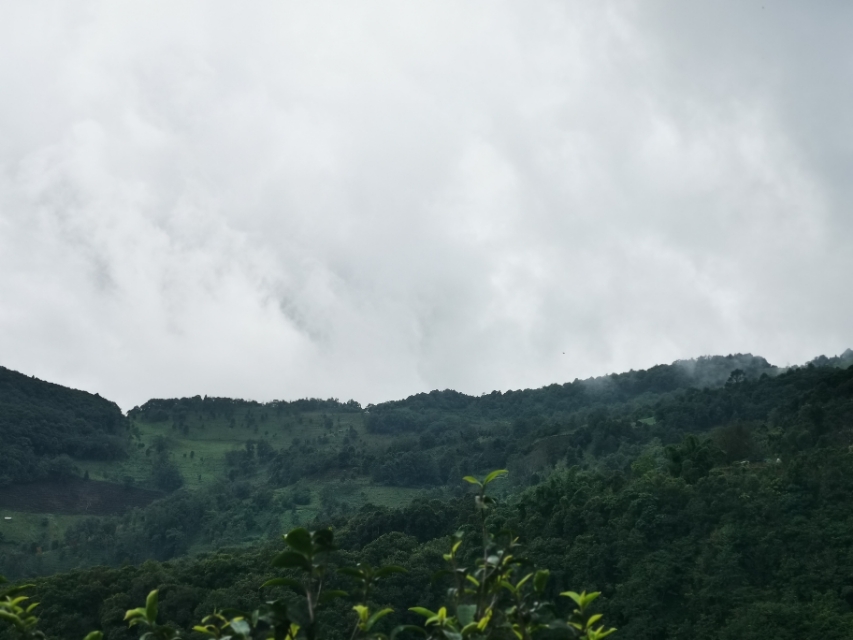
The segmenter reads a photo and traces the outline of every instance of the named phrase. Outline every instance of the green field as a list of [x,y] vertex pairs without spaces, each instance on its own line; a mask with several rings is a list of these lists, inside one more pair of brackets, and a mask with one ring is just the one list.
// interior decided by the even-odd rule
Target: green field
[[77,461],[81,473],[88,471],[91,478],[122,483],[128,476],[137,484],[146,485],[150,476],[152,464],[152,453],[156,451],[157,445],[164,446],[170,459],[180,470],[188,488],[198,488],[223,478],[227,470],[224,459],[226,452],[243,449],[248,441],[266,441],[275,449],[287,448],[297,439],[303,441],[320,441],[323,446],[332,446],[342,441],[344,436],[352,427],[369,448],[384,449],[395,438],[366,433],[361,415],[348,413],[336,414],[303,413],[297,416],[248,418],[250,411],[238,409],[232,419],[224,418],[213,419],[191,414],[180,427],[171,421],[157,422],[132,421],[132,444],[128,459],[113,462]]
[[[266,441],[275,450],[286,449],[296,442],[310,442],[321,448],[338,448],[346,435],[356,432],[361,448],[383,452],[396,438],[366,433],[361,413],[303,413],[278,416],[272,411],[238,408],[228,417],[209,417],[190,412],[178,425],[171,419],[159,422],[131,420],[128,457],[115,461],[74,460],[80,475],[96,480],[136,487],[154,488],[151,477],[155,461],[161,453],[180,470],[186,490],[199,490],[227,480],[229,468],[224,459],[227,452],[244,450],[249,441]],[[422,492],[418,489],[374,485],[368,477],[330,472],[306,478],[304,485],[310,494],[310,503],[280,511],[281,530],[310,521],[319,514],[324,504],[324,493],[354,510],[367,503],[392,507],[405,505]],[[60,540],[69,526],[91,516],[9,512],[1,515],[12,517],[10,521],[0,520],[0,546],[22,548],[46,552]],[[243,479],[256,487],[267,483],[263,474]],[[287,494],[292,488],[282,487],[273,490],[275,498]]]
[[0,534],[2,534],[3,544],[23,544],[35,545],[43,550],[49,549],[53,541],[61,540],[68,525],[81,516],[30,513],[17,511],[4,510],[0,512]]

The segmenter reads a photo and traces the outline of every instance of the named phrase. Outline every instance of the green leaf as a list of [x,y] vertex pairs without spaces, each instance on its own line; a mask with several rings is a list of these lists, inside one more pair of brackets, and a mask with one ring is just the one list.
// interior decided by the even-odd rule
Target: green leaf
[[482,484],[485,486],[494,480],[507,474],[509,472],[504,469],[498,470],[493,471],[487,475]]
[[19,617],[6,611],[0,610],[0,620],[4,620],[20,628],[23,625]]
[[229,622],[229,625],[234,631],[236,633],[243,636],[248,636],[251,632],[251,628],[249,624],[245,619],[241,618],[235,618]]
[[292,587],[304,591],[304,587],[302,583],[295,579],[291,578],[282,577],[280,578],[275,578],[267,581],[260,586],[264,588],[276,586],[283,586]]
[[477,606],[472,604],[462,604],[457,607],[457,619],[464,627],[474,622]]
[[158,612],[158,591],[153,589],[146,598],[145,615],[147,621],[151,624],[155,624]]
[[389,608],[385,608],[371,615],[367,621],[365,630],[369,631],[377,621],[389,614],[393,613],[393,609]]
[[283,537],[288,546],[305,556],[310,556],[312,553],[311,534],[304,528],[297,528],[292,530]]
[[124,620],[130,620],[134,622],[141,618],[144,619],[146,614],[145,608],[137,608],[135,609],[127,610],[125,615]]
[[298,568],[307,571],[311,571],[311,564],[308,558],[302,554],[295,551],[284,551],[273,558],[272,565],[281,568]]
[[595,614],[588,619],[586,623],[586,627],[590,627],[603,617],[603,614],[599,613]]
[[352,608],[356,612],[361,623],[366,623],[369,615],[369,607],[362,605],[356,605]]
[[220,611],[221,615],[227,617],[228,619],[241,618],[246,618],[246,613],[238,609],[234,608],[226,608]]
[[467,482],[478,486],[482,486],[482,485],[477,479],[472,476],[464,476],[462,479]]
[[600,592],[591,592],[587,594],[584,592],[582,595],[583,601],[581,606],[584,607],[588,606],[590,604],[600,596]]
[[409,610],[413,612],[428,618],[435,617],[437,614],[423,607],[410,607]]
[[103,633],[99,631],[93,631],[89,633],[84,637],[84,640],[103,640]]
[[523,577],[516,585],[516,589],[520,589],[526,582],[532,578],[534,574],[530,573],[529,573]]
[[514,586],[508,581],[504,580],[500,580],[499,584],[503,588],[509,591],[514,594],[518,591],[518,587]]

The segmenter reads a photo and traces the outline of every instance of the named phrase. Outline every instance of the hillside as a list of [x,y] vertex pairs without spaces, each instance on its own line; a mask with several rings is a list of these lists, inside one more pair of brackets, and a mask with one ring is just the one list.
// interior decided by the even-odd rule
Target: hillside
[[46,382],[0,367],[0,451],[0,486],[50,478],[61,479],[75,473],[69,457],[84,460],[114,461],[126,455],[126,434],[127,422],[117,405],[96,395]]
[[[323,399],[265,403],[221,398],[154,399],[118,418],[124,435],[106,434],[121,446],[122,456],[111,459],[73,457],[77,450],[61,450],[86,487],[72,491],[77,498],[59,499],[69,480],[19,484],[0,496],[0,510],[13,520],[1,523],[0,572],[13,575],[43,574],[94,563],[110,564],[169,558],[270,538],[297,524],[354,514],[368,504],[399,508],[419,496],[444,500],[457,496],[459,476],[504,467],[512,472],[504,491],[517,492],[546,478],[554,469],[577,468],[630,474],[639,460],[654,459],[659,465],[665,446],[678,444],[686,434],[714,434],[726,459],[761,461],[795,449],[804,435],[769,427],[769,420],[796,398],[840,371],[835,361],[782,374],[762,358],[742,355],[705,358],[539,389],[470,396],[451,391],[436,391],[362,409],[357,403]],[[44,384],[43,395],[57,387],[15,374],[32,385]],[[111,403],[83,394],[115,409]]]
[[[525,543],[529,559],[552,570],[548,596],[567,588],[601,590],[600,609],[624,638],[647,640],[666,638],[762,640],[810,637],[846,639],[853,624],[853,414],[853,368],[814,365],[769,376],[731,376],[719,388],[680,388],[535,420],[519,419],[500,432],[501,421],[472,426],[474,436],[422,449],[426,456],[441,455],[442,447],[455,447],[474,459],[488,450],[498,451],[513,471],[489,523],[493,529],[509,528]],[[224,549],[166,563],[147,563],[115,569],[98,568],[36,580],[35,597],[43,602],[42,623],[50,638],[79,635],[92,628],[102,628],[110,639],[132,638],[121,620],[124,609],[137,605],[149,589],[160,586],[163,619],[182,625],[228,603],[247,610],[260,602],[259,584],[278,573],[268,563],[281,544],[271,539],[249,547]],[[430,608],[443,598],[447,583],[429,579],[441,567],[450,534],[460,528],[470,532],[461,553],[468,562],[477,554],[476,514],[462,482],[445,485],[440,500],[425,494],[400,508],[365,505],[352,512],[322,510],[311,526],[332,525],[341,544],[341,563],[402,564],[410,573],[381,583],[372,597],[376,605],[395,608],[387,627],[410,620],[404,606],[414,601]],[[237,479],[214,493],[180,491],[110,526],[91,526],[78,548],[125,550],[159,531],[166,534],[159,549],[166,557],[180,555],[175,541],[214,524],[208,512],[232,513],[232,524],[257,521],[282,505],[264,503],[261,493]],[[329,639],[343,638],[349,603],[341,601],[328,616]],[[383,464],[411,453],[388,447]],[[271,481],[267,462],[257,466],[258,480]],[[141,520],[156,522],[152,528],[132,533]],[[508,443],[501,449],[492,446],[499,437]],[[287,454],[295,464],[300,450]]]

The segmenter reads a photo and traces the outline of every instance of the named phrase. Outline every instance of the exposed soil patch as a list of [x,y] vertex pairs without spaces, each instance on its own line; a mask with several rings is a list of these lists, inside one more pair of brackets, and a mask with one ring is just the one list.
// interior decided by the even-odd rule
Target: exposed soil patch
[[0,509],[7,509],[15,511],[76,515],[113,515],[122,513],[134,507],[142,507],[163,496],[160,492],[136,488],[126,488],[121,485],[91,480],[87,481],[76,479],[62,482],[46,481],[16,485],[0,489]]

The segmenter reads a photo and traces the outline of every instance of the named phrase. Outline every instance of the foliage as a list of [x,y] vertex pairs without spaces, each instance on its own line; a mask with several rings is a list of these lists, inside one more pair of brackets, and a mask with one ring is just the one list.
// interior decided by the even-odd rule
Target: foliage
[[[45,635],[36,629],[38,618],[33,612],[39,603],[27,603],[29,597],[20,595],[29,585],[24,585],[9,589],[0,594],[0,620],[12,626],[17,632],[21,638],[28,640],[43,640]],[[0,586],[7,582],[4,577],[0,575]]]
[[166,492],[171,492],[180,488],[184,483],[184,479],[180,471],[176,465],[165,457],[161,457],[155,464],[152,470],[152,484],[159,490]]
[[257,409],[266,408],[278,414],[289,414],[320,411],[361,412],[361,406],[352,400],[343,403],[333,398],[326,400],[312,398],[293,401],[274,401],[264,405],[258,402],[239,399],[194,396],[189,398],[171,399],[153,399],[140,406],[135,407],[128,412],[129,417],[145,421],[162,422],[170,419],[180,423],[191,413],[202,413],[211,417],[219,415],[231,417],[240,409]]
[[[490,473],[482,482],[469,476],[465,479],[479,488],[475,500],[481,523],[483,538],[481,557],[472,569],[459,564],[464,535],[461,531],[454,536],[449,553],[444,554],[454,585],[448,591],[448,602],[434,611],[421,606],[409,607],[410,611],[425,618],[421,623],[398,625],[390,634],[391,638],[405,634],[437,640],[479,640],[512,638],[530,640],[544,632],[558,633],[558,637],[600,640],[615,630],[603,627],[600,614],[591,614],[589,606],[599,594],[570,592],[561,593],[577,605],[565,620],[544,597],[549,573],[545,570],[520,571],[531,564],[520,556],[518,540],[504,533],[497,537],[486,529],[486,511],[497,503],[485,490],[489,484],[507,473],[503,470]],[[269,600],[253,611],[244,612],[231,608],[216,610],[191,628],[194,632],[215,640],[247,640],[251,638],[283,640],[315,640],[321,636],[320,612],[329,603],[349,596],[345,590],[332,588],[336,570],[331,558],[338,549],[331,529],[308,530],[298,527],[284,536],[286,549],[275,555],[271,564],[284,574],[263,582],[262,589],[287,589],[300,595],[298,600],[286,597]],[[368,563],[362,562],[353,567],[341,567],[336,573],[353,581],[359,597],[352,610],[355,614],[350,639],[386,640],[389,635],[383,630],[383,620],[395,611],[390,607],[371,608],[370,599],[377,582],[390,576],[408,573],[399,565],[387,565],[375,569]],[[124,617],[130,627],[142,628],[141,640],[176,640],[188,635],[174,625],[159,623],[159,589],[149,592],[144,606],[127,610]],[[0,620],[7,623],[24,639],[43,640],[46,636],[36,629],[35,603],[27,605],[27,597],[19,594],[28,585],[8,591],[0,601]],[[102,632],[88,633],[85,640],[103,640]]]
[[49,383],[0,367],[0,485],[44,479],[49,476],[71,472],[67,455],[83,459],[113,460],[125,455],[127,422],[117,405],[98,396]]
[[[233,466],[199,491],[185,487],[152,504],[114,519],[87,519],[69,528],[57,547],[7,542],[0,547],[0,571],[22,577],[55,571],[57,558],[70,567],[98,563],[124,566],[114,569],[98,568],[36,580],[31,594],[44,603],[40,626],[49,637],[82,635],[99,625],[109,640],[130,640],[121,615],[159,584],[159,619],[177,630],[229,605],[250,613],[265,606],[255,587],[271,578],[265,559],[274,552],[268,537],[301,506],[298,517],[313,531],[333,528],[335,549],[329,556],[324,589],[356,591],[369,614],[352,610],[343,598],[322,604],[316,616],[326,639],[345,638],[379,611],[395,610],[373,621],[371,631],[387,633],[397,625],[421,624],[446,610],[444,619],[461,620],[444,582],[431,582],[458,530],[466,533],[455,559],[475,580],[484,569],[482,548],[520,557],[505,529],[514,530],[526,543],[525,559],[551,570],[541,599],[553,603],[555,615],[565,622],[577,606],[565,590],[601,590],[596,605],[626,638],[689,637],[694,640],[725,638],[845,637],[853,622],[853,453],[853,371],[833,363],[781,372],[722,358],[711,387],[682,386],[698,379],[669,366],[619,377],[474,398],[444,391],[358,412],[311,416],[288,414],[288,439],[256,436],[229,456]],[[512,470],[511,478],[488,486],[505,497],[481,511],[445,481],[499,466]],[[371,505],[361,493],[370,480],[392,486],[429,488],[410,504],[398,509]],[[349,574],[332,568],[342,565],[368,573],[388,564],[407,568],[409,574],[390,574],[372,584],[369,597],[348,586]],[[273,428],[274,409],[261,405],[234,410],[244,430]],[[371,416],[393,416],[398,409],[417,422],[415,428],[368,432]],[[291,612],[304,612],[294,588],[271,587]],[[166,419],[198,429],[199,414],[171,412]],[[514,565],[508,584],[515,585],[531,571]],[[414,601],[433,614],[429,618],[407,610]],[[462,593],[463,605],[479,605],[478,594]],[[174,440],[165,453],[182,464]],[[522,587],[533,598],[536,572]],[[281,569],[280,577],[299,578],[294,569]],[[438,617],[426,631],[437,633]],[[467,577],[462,587],[477,591]],[[495,538],[483,537],[483,523]],[[138,564],[149,558],[169,562]]]
[[[432,415],[430,405],[408,407],[429,425],[421,434],[370,435],[357,423],[363,417],[356,413],[316,416],[292,415],[277,424],[271,405],[261,405],[236,414],[242,424],[263,424],[262,429],[297,430],[303,419],[315,437],[291,437],[289,442],[251,435],[225,457],[233,465],[195,485],[195,472],[216,461],[183,458],[167,425],[145,437],[151,444],[135,486],[155,485],[169,491],[181,481],[177,474],[155,472],[177,466],[182,472],[185,487],[150,505],[117,518],[82,519],[48,536],[48,529],[35,529],[26,540],[12,538],[0,548],[0,570],[17,577],[29,577],[77,566],[173,559],[189,552],[268,539],[276,530],[316,519],[315,526],[328,522],[366,521],[358,510],[365,508],[378,519],[394,520],[398,529],[423,540],[422,530],[441,536],[450,532],[443,515],[433,522],[420,514],[435,508],[417,507],[417,526],[403,522],[410,514],[365,506],[375,494],[366,488],[372,484],[421,489],[427,496],[445,501],[459,494],[447,480],[501,466],[513,470],[507,491],[518,491],[547,477],[552,471],[573,466],[626,479],[656,469],[695,483],[717,469],[780,459],[789,462],[811,449],[843,448],[853,443],[849,417],[853,408],[849,390],[853,371],[827,367],[807,367],[774,376],[747,377],[727,387],[721,368],[718,388],[677,390],[653,396],[646,392],[626,402],[591,406],[570,413],[476,421],[464,419],[471,397],[457,397],[459,414]],[[625,378],[646,381],[638,388],[647,389],[658,376],[676,379],[669,364],[658,372],[634,372]],[[532,399],[552,398],[540,406],[559,406],[560,388],[517,392]],[[192,448],[202,445],[205,435],[199,414],[184,413],[186,422],[198,435]],[[326,438],[328,422],[338,423],[334,438]],[[0,507],[15,508],[0,495]],[[477,403],[494,403],[498,400],[484,396]],[[55,467],[57,474],[68,468],[67,462]],[[734,359],[744,371],[751,371],[743,361]],[[373,407],[366,417],[383,410]]]
[[551,418],[598,406],[627,402],[647,394],[664,394],[687,388],[712,388],[722,386],[735,368],[741,370],[746,379],[756,379],[763,374],[774,374],[779,372],[762,358],[746,354],[706,357],[688,361],[678,361],[670,365],[658,365],[649,369],[574,381],[570,383],[549,385],[540,389],[502,392],[496,391],[476,397],[449,390],[417,394],[403,400],[368,406],[368,429],[378,433],[422,431],[431,425],[450,415],[472,419],[510,419],[515,420],[536,417]]

